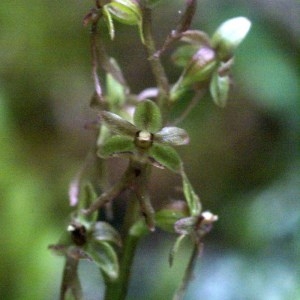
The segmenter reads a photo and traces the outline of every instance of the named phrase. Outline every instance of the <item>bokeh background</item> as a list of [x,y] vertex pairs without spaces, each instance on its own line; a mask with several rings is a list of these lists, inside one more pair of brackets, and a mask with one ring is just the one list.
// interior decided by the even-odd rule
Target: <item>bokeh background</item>
[[[193,26],[212,34],[218,25],[228,18],[243,15],[253,22],[250,34],[237,51],[234,69],[234,86],[227,108],[220,109],[213,105],[207,96],[181,125],[191,134],[191,145],[179,150],[185,160],[186,170],[202,200],[203,207],[219,215],[219,220],[205,241],[203,256],[197,263],[195,276],[186,296],[187,300],[209,299],[214,300],[289,300],[300,299],[300,133],[299,49],[300,45],[300,5],[298,0],[201,0]],[[43,299],[57,299],[64,259],[55,256],[47,249],[48,245],[56,242],[68,220],[68,185],[84,159],[92,139],[92,133],[84,129],[84,123],[95,118],[95,113],[88,107],[93,88],[90,67],[89,30],[82,27],[82,17],[93,5],[93,1],[66,0],[22,1],[1,0],[0,5],[0,231],[0,298],[12,300]],[[158,232],[142,241],[136,259],[128,299],[170,299],[190,253],[188,242],[179,252],[172,270],[168,267],[167,256],[175,236]],[[111,54],[118,59],[134,93],[154,84],[148,66],[144,63],[145,51],[139,48],[136,28],[117,26],[116,41],[108,46]],[[184,1],[164,0],[155,10],[155,34],[159,46],[177,21]],[[156,207],[162,202],[177,197],[174,184],[178,179],[166,172],[154,172],[152,188]],[[103,289],[98,271],[90,263],[82,263],[81,268],[87,300],[101,299]],[[172,80],[180,73],[165,56],[165,64]]]

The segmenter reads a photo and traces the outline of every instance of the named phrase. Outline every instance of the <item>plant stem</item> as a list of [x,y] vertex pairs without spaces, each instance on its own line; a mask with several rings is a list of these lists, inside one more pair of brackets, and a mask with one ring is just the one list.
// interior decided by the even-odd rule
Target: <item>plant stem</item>
[[136,219],[137,212],[138,208],[138,203],[137,199],[133,198],[129,203],[126,212],[124,226],[126,231],[125,234],[125,241],[120,263],[120,273],[118,278],[114,282],[107,280],[106,283],[106,287],[105,296],[104,300],[125,300],[128,290],[129,283],[131,271],[136,249],[140,238],[139,236],[134,236],[129,234],[130,227]]
[[162,109],[166,106],[169,94],[169,84],[167,76],[166,76],[164,68],[161,62],[159,57],[155,55],[156,51],[155,43],[153,38],[152,29],[152,17],[150,8],[144,7],[143,10],[143,31],[145,42],[145,46],[147,50],[148,55],[153,74],[155,78],[159,91],[158,104]]
[[187,290],[188,285],[192,279],[193,275],[194,268],[196,264],[196,261],[199,256],[199,249],[197,245],[195,245],[192,253],[182,281],[181,284],[175,293],[173,300],[183,300],[186,292]]

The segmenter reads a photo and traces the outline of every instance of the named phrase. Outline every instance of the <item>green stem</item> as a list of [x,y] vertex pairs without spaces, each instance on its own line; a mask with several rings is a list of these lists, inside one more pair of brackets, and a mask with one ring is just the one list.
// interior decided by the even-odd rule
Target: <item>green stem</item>
[[173,298],[173,300],[183,300],[189,283],[191,282],[193,275],[194,268],[196,264],[196,261],[199,256],[199,249],[197,245],[195,245],[191,256],[182,281]]
[[125,238],[125,242],[124,244],[120,262],[120,273],[118,278],[114,281],[106,280],[106,287],[105,296],[104,300],[124,300],[127,295],[131,271],[136,249],[140,238],[140,236],[132,235],[129,234],[129,230],[132,225],[136,220],[137,213],[138,209],[138,203],[137,199],[133,198],[129,203],[127,208],[124,222]]
[[161,62],[159,57],[155,55],[156,51],[155,43],[153,38],[152,29],[152,17],[150,8],[144,7],[143,10],[143,33],[145,41],[145,46],[147,50],[152,71],[156,81],[159,91],[158,104],[162,109],[165,108],[169,97],[169,84],[167,76],[166,76],[164,68]]

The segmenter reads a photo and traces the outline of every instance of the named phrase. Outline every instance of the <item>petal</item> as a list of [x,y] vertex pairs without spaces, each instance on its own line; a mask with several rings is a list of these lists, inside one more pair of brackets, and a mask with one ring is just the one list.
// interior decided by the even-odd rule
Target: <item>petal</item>
[[225,107],[228,97],[230,85],[230,81],[229,76],[219,76],[218,72],[215,72],[210,83],[210,93],[215,104],[221,107]]
[[109,224],[105,222],[99,222],[101,221],[97,222],[96,222],[92,230],[93,230],[93,239],[98,242],[109,241],[107,242],[112,242],[117,245],[120,246],[122,245],[122,242],[120,234]]
[[136,108],[134,116],[134,123],[138,129],[147,131],[151,133],[155,133],[161,129],[162,125],[162,118],[161,113],[159,108],[153,101],[149,100],[145,100],[145,101],[139,103]]
[[101,270],[104,273],[112,280],[117,278],[119,273],[119,265],[117,255],[114,249],[109,243],[105,242],[97,243],[93,243],[91,242],[88,247],[86,251],[87,253],[93,260]]
[[135,149],[134,143],[132,138],[126,136],[122,136],[116,135],[118,136],[113,136],[107,139],[103,145],[99,147],[97,153],[100,157],[105,158],[112,156],[119,153],[124,153],[133,152]]
[[106,126],[113,132],[117,134],[130,136],[134,137],[137,131],[137,128],[132,124],[126,120],[122,118],[116,114],[106,111],[102,111],[100,114],[101,117]]
[[172,147],[164,145],[162,145],[154,143],[152,147],[149,149],[149,153],[150,157],[151,157],[160,164],[174,172],[179,172],[182,168],[182,163],[181,159],[179,155]]
[[186,131],[183,129],[176,127],[164,127],[162,130],[155,134],[154,139],[155,141],[163,143],[167,143],[173,145],[173,146],[180,145],[184,145],[189,143],[189,137]]
[[201,204],[198,196],[195,192],[188,178],[184,172],[182,172],[183,187],[183,191],[191,214],[193,216],[197,216],[200,214],[202,207],[201,209]]

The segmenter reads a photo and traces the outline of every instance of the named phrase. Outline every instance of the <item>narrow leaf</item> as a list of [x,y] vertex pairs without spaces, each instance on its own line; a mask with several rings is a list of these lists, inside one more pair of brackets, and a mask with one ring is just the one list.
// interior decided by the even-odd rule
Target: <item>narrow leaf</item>
[[137,127],[138,129],[147,131],[151,133],[155,133],[161,129],[162,125],[162,118],[159,107],[152,101],[150,100],[145,100],[137,105],[134,116],[134,123]]

